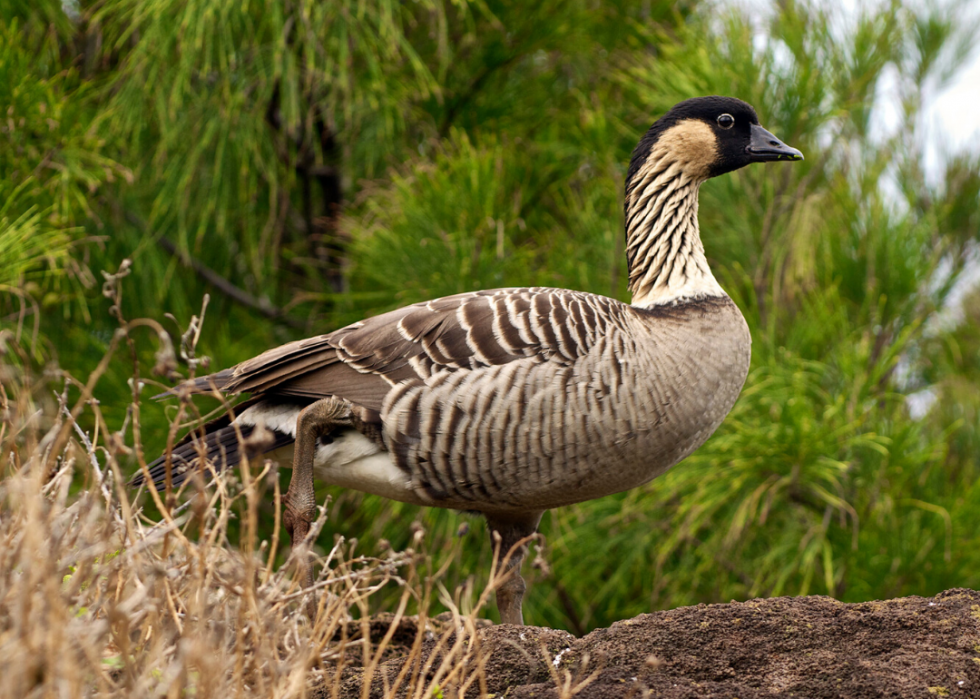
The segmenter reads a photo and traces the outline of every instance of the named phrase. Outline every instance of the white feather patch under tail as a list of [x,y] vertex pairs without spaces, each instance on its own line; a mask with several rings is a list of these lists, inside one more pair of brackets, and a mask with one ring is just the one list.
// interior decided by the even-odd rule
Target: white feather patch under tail
[[[348,428],[332,434],[332,442],[317,445],[314,460],[314,474],[320,480],[327,483],[379,495],[404,502],[427,504],[413,490],[409,477],[395,465],[388,452],[356,430]],[[303,406],[286,404],[273,404],[262,402],[248,408],[236,419],[240,424],[255,426],[261,424],[267,428],[295,438],[297,420]],[[270,452],[264,455],[284,467],[292,467],[294,448],[290,445]]]

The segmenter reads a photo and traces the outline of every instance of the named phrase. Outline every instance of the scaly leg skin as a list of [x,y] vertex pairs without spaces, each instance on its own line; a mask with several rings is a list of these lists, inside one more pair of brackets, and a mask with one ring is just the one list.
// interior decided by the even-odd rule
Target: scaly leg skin
[[[496,591],[498,610],[503,624],[523,625],[522,602],[526,585],[520,573],[521,566],[528,547],[524,544],[515,550],[506,563],[504,572],[509,574],[507,579]],[[498,559],[502,561],[519,541],[535,534],[543,512],[530,512],[517,515],[485,515],[495,551],[499,546],[493,534],[500,536]]]
[[[329,396],[303,408],[297,419],[293,466],[290,483],[284,499],[285,507],[283,521],[293,547],[302,543],[308,534],[316,513],[313,473],[314,458],[318,439],[340,427],[349,427],[351,423],[351,406],[347,401]],[[302,587],[306,589],[313,585],[313,571],[308,556],[304,556],[299,562]],[[307,613],[311,621],[315,621],[317,607],[315,597],[311,594],[307,606]]]

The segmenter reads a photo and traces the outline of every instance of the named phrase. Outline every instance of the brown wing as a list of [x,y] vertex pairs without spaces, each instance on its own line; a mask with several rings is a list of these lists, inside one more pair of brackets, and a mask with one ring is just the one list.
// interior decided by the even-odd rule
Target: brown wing
[[213,387],[229,393],[318,398],[334,394],[372,411],[380,412],[384,398],[393,387],[406,381],[423,380],[442,370],[475,369],[528,358],[538,362],[551,361],[570,364],[589,350],[611,323],[621,323],[623,304],[611,299],[569,290],[538,288],[514,288],[459,294],[401,308],[354,324],[325,335],[289,343],[266,352],[232,368],[195,381],[192,387],[195,392],[210,392]]

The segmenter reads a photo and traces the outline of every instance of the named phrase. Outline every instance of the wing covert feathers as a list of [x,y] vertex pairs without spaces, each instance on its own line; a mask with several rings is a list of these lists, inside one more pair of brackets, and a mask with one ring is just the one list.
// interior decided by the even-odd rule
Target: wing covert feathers
[[198,379],[189,388],[196,393],[206,393],[216,388],[227,393],[246,393],[314,399],[334,394],[378,413],[387,394],[402,382],[425,381],[441,371],[478,370],[526,359],[536,362],[552,361],[567,365],[582,357],[612,325],[622,326],[623,304],[611,299],[575,291],[544,288],[517,288],[459,294],[401,308],[354,324],[325,335],[288,343],[222,372]]

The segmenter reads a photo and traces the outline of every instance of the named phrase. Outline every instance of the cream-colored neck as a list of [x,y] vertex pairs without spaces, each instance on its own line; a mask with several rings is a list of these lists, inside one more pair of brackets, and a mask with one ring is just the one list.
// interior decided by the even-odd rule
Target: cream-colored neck
[[689,175],[689,168],[671,157],[670,152],[659,152],[654,148],[648,159],[628,184],[626,200],[626,231],[630,289],[634,306],[647,307],[675,303],[676,301],[726,295],[710,271],[699,234],[698,215],[698,201],[699,187],[707,178]]

